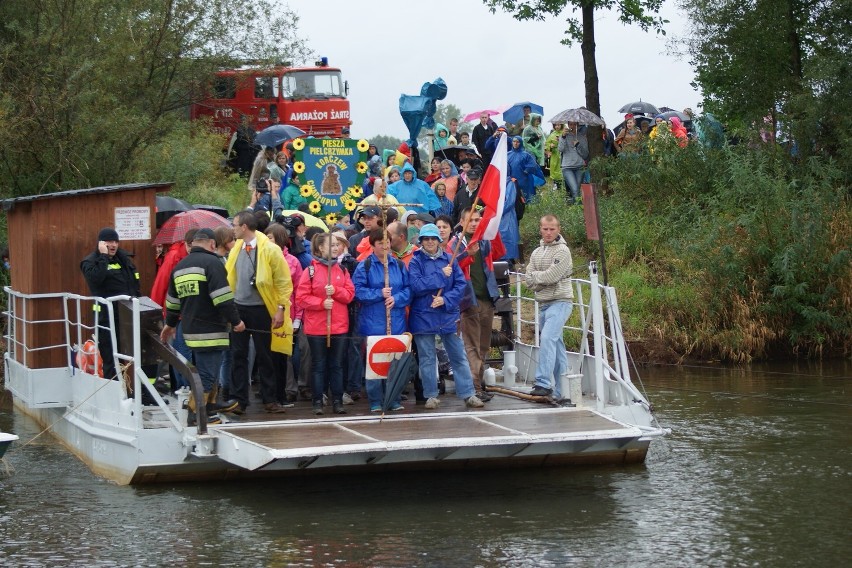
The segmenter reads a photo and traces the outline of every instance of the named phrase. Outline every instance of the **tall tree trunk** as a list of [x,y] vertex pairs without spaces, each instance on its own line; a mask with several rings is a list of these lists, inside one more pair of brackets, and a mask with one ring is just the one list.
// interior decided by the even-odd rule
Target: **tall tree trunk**
[[[600,106],[599,85],[595,54],[594,13],[594,4],[593,0],[586,0],[582,6],[582,28],[583,34],[581,48],[584,66],[585,88],[585,105],[588,110],[600,116],[601,112]],[[603,154],[602,129],[598,126],[589,126],[586,132],[589,145],[590,159]]]

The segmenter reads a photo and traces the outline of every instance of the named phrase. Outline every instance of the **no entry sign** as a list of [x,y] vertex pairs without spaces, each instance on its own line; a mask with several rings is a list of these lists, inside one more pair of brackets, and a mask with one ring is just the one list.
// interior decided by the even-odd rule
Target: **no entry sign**
[[382,379],[386,378],[391,364],[396,355],[409,350],[411,338],[411,335],[392,335],[388,336],[367,336],[366,371],[366,379]]

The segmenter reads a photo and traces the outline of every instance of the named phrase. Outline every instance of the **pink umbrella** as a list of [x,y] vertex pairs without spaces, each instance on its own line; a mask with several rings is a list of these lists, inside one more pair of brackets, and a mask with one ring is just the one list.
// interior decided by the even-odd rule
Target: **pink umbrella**
[[489,117],[499,114],[503,111],[496,110],[492,109],[486,109],[467,114],[463,118],[463,122],[470,122],[479,120],[479,118],[483,113],[487,113]]
[[191,229],[209,228],[214,229],[219,226],[231,227],[231,222],[217,214],[206,210],[195,209],[177,214],[166,221],[160,229],[151,245],[168,245],[177,242],[183,241],[185,233]]

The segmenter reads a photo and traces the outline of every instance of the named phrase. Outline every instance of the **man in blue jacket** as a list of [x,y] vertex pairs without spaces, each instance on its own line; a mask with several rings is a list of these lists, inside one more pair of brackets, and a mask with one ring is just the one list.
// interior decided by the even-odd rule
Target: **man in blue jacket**
[[467,285],[463,274],[457,263],[450,264],[452,257],[439,246],[442,241],[437,227],[433,224],[426,224],[420,230],[419,236],[420,248],[414,255],[409,265],[409,280],[413,296],[409,318],[409,327],[417,345],[420,375],[427,409],[436,409],[440,402],[438,398],[438,373],[436,361],[435,334],[439,335],[448,354],[454,375],[457,396],[465,401],[467,407],[480,408],[485,405],[475,394],[473,381],[463,344],[456,332],[460,315],[459,307]]
[[[407,331],[406,308],[410,303],[411,297],[408,272],[404,264],[390,255],[390,241],[385,238],[384,229],[373,229],[367,236],[373,252],[365,260],[358,264],[352,277],[355,288],[355,299],[360,302],[360,310],[358,318],[359,332],[361,337],[386,335],[389,327],[391,335],[401,335]],[[365,382],[371,412],[380,412],[382,407],[383,389],[387,381],[380,379],[370,379]],[[403,410],[400,400],[395,400],[390,410]],[[385,262],[387,262],[388,282],[385,286]]]

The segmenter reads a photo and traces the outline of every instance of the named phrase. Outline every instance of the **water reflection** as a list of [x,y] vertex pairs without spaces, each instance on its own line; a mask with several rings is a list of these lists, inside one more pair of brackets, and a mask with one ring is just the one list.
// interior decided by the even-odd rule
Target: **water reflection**
[[[850,436],[848,428],[852,398],[846,365],[821,370],[823,377],[708,369],[656,369],[643,372],[644,383],[664,425],[674,429],[671,437],[652,446],[645,466],[532,471],[401,473],[229,483],[117,488],[94,475],[47,435],[7,455],[15,475],[0,478],[0,556],[4,563],[36,565],[220,564],[281,566],[497,566],[632,565],[636,566],[839,565],[852,553],[848,537],[850,502]],[[6,407],[0,413],[0,428],[12,427],[24,442],[38,433],[35,424]]]

